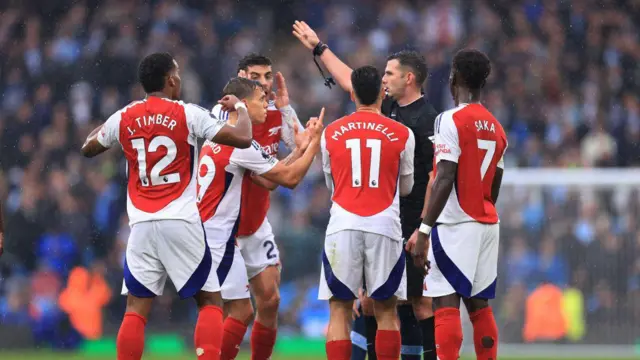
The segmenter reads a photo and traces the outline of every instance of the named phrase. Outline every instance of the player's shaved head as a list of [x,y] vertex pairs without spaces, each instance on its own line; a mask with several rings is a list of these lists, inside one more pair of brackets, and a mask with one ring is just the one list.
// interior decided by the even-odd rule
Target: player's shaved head
[[363,66],[352,71],[351,80],[353,89],[355,96],[361,105],[372,105],[376,103],[381,95],[382,77],[378,70],[372,66]]
[[254,95],[256,88],[262,89],[262,85],[256,81],[244,78],[237,77],[231,79],[225,86],[223,90],[223,95],[233,95],[241,100],[249,98]]
[[167,77],[176,66],[174,59],[171,54],[165,52],[163,53],[154,53],[147,56],[140,62],[138,70],[138,78],[144,90],[147,94],[162,91],[165,87]]
[[403,50],[392,54],[387,58],[387,61],[397,60],[400,66],[406,69],[406,71],[410,72],[414,74],[416,86],[421,87],[424,83],[428,75],[428,69],[425,58],[419,53],[415,51]]
[[475,49],[462,49],[455,54],[452,64],[455,76],[454,80],[462,82],[454,85],[467,87],[469,90],[474,91],[479,90],[484,87],[487,79],[491,72],[491,63],[487,55],[480,51]]
[[254,53],[250,53],[241,59],[238,64],[238,72],[242,70],[247,71],[249,67],[254,66],[272,66],[272,60],[266,56],[259,54]]

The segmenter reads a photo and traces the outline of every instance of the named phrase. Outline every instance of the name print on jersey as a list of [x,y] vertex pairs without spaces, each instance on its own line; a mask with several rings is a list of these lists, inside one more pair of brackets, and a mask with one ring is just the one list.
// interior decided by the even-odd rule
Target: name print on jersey
[[[161,114],[155,114],[157,115],[144,116],[136,118],[135,121],[140,129],[144,126],[160,125],[168,128],[173,131],[176,125],[177,125],[177,121]],[[135,130],[132,130],[130,126],[126,127],[131,135],[135,134]]]
[[377,131],[381,133],[387,137],[389,141],[394,142],[399,140],[393,132],[389,132],[389,128],[382,124],[371,122],[349,122],[348,124],[342,125],[334,131],[331,137],[334,140],[338,140],[339,137],[350,131],[357,130],[370,130]]
[[474,122],[477,129],[477,131],[489,131],[494,133],[496,132],[495,125],[492,121],[491,123],[487,120],[478,120]]

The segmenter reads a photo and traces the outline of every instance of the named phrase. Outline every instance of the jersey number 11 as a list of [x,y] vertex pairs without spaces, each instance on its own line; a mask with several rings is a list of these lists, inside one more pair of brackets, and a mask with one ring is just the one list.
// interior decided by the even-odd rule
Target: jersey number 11
[[[368,186],[371,188],[379,188],[379,182],[380,162],[381,154],[381,139],[366,139],[366,147],[371,149],[371,162],[369,166],[369,179]],[[352,187],[362,187],[362,172],[361,149],[361,140],[356,138],[357,139],[352,139],[346,140],[346,148],[350,149],[351,157],[352,183]]]

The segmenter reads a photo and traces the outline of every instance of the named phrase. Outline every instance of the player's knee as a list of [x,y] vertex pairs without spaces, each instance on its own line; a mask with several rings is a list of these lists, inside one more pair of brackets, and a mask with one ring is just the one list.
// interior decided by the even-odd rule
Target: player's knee
[[413,297],[411,302],[413,306],[414,315],[418,320],[422,320],[433,316],[433,308],[432,299],[427,297],[418,297],[414,298]]
[[263,293],[260,298],[256,298],[257,302],[258,311],[262,313],[277,313],[279,308],[280,302],[280,296],[279,292],[276,287],[276,289]]
[[252,305],[250,299],[244,299],[240,300],[236,300],[224,305],[227,306],[228,304],[228,316],[233,318],[241,322],[246,325],[248,325],[253,321],[255,313]]
[[199,291],[194,297],[196,301],[198,308],[201,308],[205,306],[216,306],[222,308],[223,306],[223,301],[220,292],[213,292]]

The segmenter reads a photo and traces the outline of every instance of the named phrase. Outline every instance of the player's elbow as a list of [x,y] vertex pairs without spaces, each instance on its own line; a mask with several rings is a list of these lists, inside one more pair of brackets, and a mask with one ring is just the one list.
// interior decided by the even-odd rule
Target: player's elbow
[[250,147],[252,143],[252,138],[249,136],[239,136],[237,140],[236,145],[235,147],[241,149],[245,149]]
[[400,196],[404,197],[409,195],[410,194],[412,190],[412,186],[410,187],[401,187],[400,190]]
[[291,171],[286,173],[281,184],[283,186],[289,189],[295,189],[301,181],[303,177]]
[[91,148],[90,144],[92,143],[88,142],[84,144],[81,149],[81,153],[84,157],[89,158],[96,156],[96,154]]

